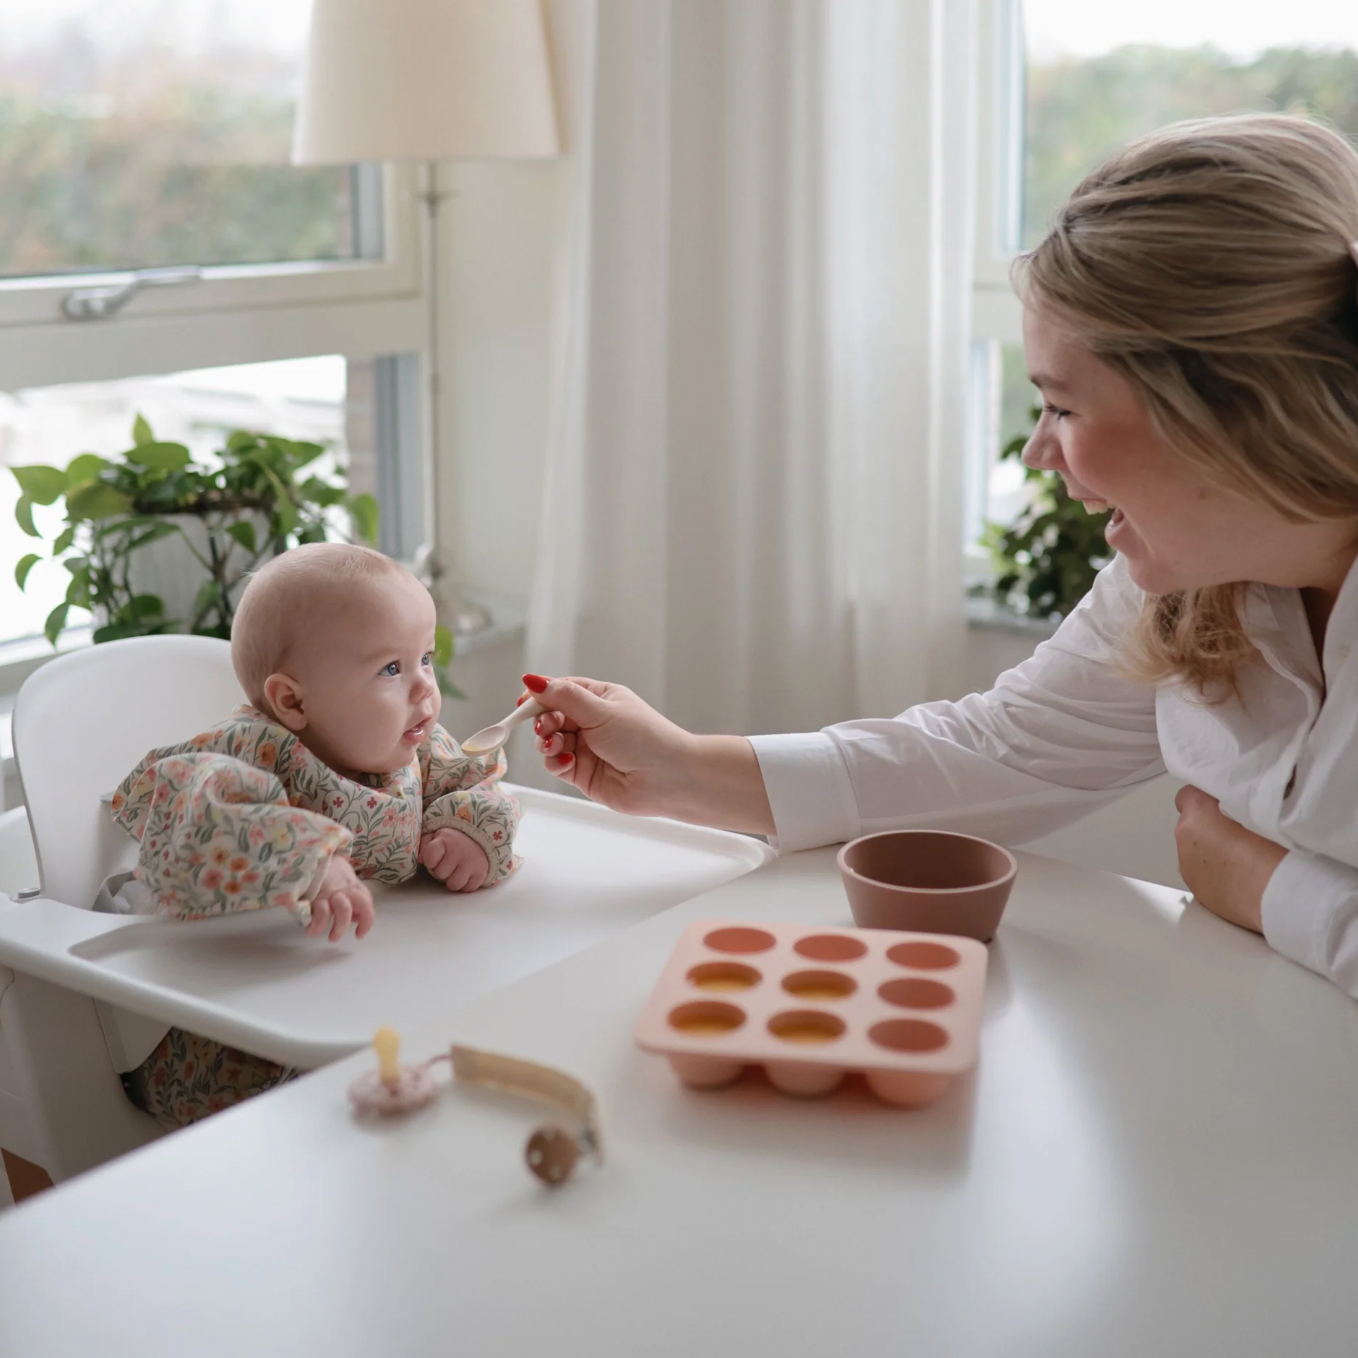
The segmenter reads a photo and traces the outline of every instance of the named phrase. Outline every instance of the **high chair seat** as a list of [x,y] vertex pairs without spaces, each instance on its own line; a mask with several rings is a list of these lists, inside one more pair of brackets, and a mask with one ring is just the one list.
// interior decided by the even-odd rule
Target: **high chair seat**
[[12,717],[16,764],[26,800],[44,896],[86,909],[92,905],[104,876],[135,861],[135,845],[113,822],[101,801],[152,748],[189,738],[228,714],[245,699],[232,669],[229,643],[210,637],[165,635],[110,642],[62,655],[36,671],[21,688]]
[[[214,638],[159,635],[103,644],[57,657],[30,676],[16,699],[12,723],[15,760],[27,807],[0,818],[0,859],[5,865],[0,888],[7,896],[40,885],[48,914],[61,902],[87,913],[105,876],[135,861],[136,844],[113,824],[102,798],[154,747],[189,738],[245,701],[231,664],[229,643]],[[115,1067],[146,1044],[147,1018],[35,975],[32,969],[0,967],[0,1147],[42,1166],[58,1181],[159,1135],[157,1124],[126,1101]],[[0,920],[35,903],[0,903]],[[31,836],[30,850],[18,842]]]

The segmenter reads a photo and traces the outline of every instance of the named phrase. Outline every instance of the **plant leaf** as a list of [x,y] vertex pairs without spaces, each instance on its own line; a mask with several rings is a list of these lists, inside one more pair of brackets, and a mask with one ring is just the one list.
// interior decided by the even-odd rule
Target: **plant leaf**
[[452,660],[455,649],[455,642],[453,634],[446,626],[440,624],[435,627],[435,647],[433,657],[434,665],[440,668],[445,668]]
[[126,459],[129,464],[167,473],[180,470],[189,465],[191,458],[188,448],[182,444],[170,442],[147,442],[127,452]]
[[220,602],[219,586],[215,580],[207,579],[201,586],[196,596],[193,608],[194,619],[200,618]]
[[90,482],[70,492],[67,498],[68,513],[72,519],[101,519],[125,514],[132,509],[134,503],[132,497],[99,482]]
[[139,447],[154,442],[154,436],[148,423],[139,412],[135,417],[132,429],[132,435],[135,445]]
[[107,460],[94,453],[83,453],[72,459],[66,470],[66,481],[68,489],[85,481],[94,479],[100,472],[111,465]]
[[31,537],[39,537],[40,535],[34,524],[32,514],[32,502],[27,495],[21,495],[15,506],[15,519],[22,530]]
[[238,521],[227,525],[225,532],[248,553],[252,555],[256,552],[256,538],[253,524],[245,521]]
[[322,455],[326,450],[325,445],[302,441],[292,441],[289,446],[289,451],[295,469],[300,469]]
[[[129,536],[124,552],[130,553],[150,543],[180,532],[179,525],[162,520],[154,522],[143,532],[135,536]],[[138,521],[129,521],[130,524]]]
[[364,492],[348,497],[346,506],[350,514],[355,533],[362,541],[371,543],[376,541],[378,530],[378,503],[371,494]]
[[52,553],[54,558],[59,557],[73,545],[76,531],[74,525],[68,525],[59,535],[53,545]]
[[164,603],[160,597],[152,594],[140,594],[132,597],[127,606],[127,612],[134,619],[141,623],[164,615]]
[[87,567],[80,572],[73,574],[67,590],[65,598],[67,603],[77,607],[88,608],[90,604],[90,585]]
[[46,505],[54,503],[64,492],[67,486],[67,473],[47,465],[33,464],[22,466],[15,466],[10,469],[18,482],[23,493],[35,504]]
[[168,630],[168,624],[162,621],[154,624],[144,624],[136,622],[120,621],[97,628],[92,635],[92,639],[95,644],[134,637],[159,634]]
[[14,576],[16,583],[20,590],[24,590],[27,577],[32,568],[42,557],[31,553],[22,557],[15,567]]
[[[280,538],[286,537],[296,529],[298,522],[298,516],[296,508],[291,501],[285,494],[281,494],[274,507],[274,535]],[[277,479],[270,476],[271,481]]]
[[52,610],[44,623],[44,634],[54,647],[61,632],[65,627],[70,605],[66,603],[62,603]]

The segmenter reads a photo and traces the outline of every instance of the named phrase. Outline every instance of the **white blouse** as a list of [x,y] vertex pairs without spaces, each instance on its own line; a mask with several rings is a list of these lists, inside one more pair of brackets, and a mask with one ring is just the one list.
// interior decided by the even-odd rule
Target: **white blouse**
[[1319,662],[1299,591],[1252,584],[1246,595],[1245,624],[1262,657],[1242,672],[1239,698],[1211,707],[1178,688],[1152,688],[1123,679],[1114,666],[1115,647],[1140,610],[1143,596],[1119,557],[1098,576],[1092,591],[1030,659],[999,677],[990,692],[917,706],[893,718],[845,722],[816,733],[752,737],[783,851],[809,848],[888,828],[949,828],[1012,844],[1040,838],[1166,771],[1217,798],[1225,815],[1289,850],[1267,887],[1261,908],[1265,938],[1275,949],[1358,996],[1358,656],[1358,565],[1350,572],[1332,612]]

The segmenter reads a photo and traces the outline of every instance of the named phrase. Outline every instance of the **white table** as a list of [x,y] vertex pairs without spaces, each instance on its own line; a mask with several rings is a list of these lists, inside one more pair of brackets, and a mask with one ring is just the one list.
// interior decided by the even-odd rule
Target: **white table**
[[361,1126],[348,1115],[345,1086],[371,1059],[363,1053],[0,1216],[0,1352],[8,1358],[68,1354],[331,1355],[762,1355],[1079,1358],[1334,1355],[1358,1352],[1358,1005],[1168,890],[1024,855],[1014,899],[993,948],[979,1074],[924,1111],[894,1111],[848,1090],[822,1102],[791,1102],[758,1081],[704,1094],[683,1090],[663,1061],[634,1049],[630,1029],[675,939],[694,917],[849,922],[829,849],[787,858],[641,924],[535,975],[455,1008],[407,1042],[407,1056],[432,1055],[450,1038],[552,1061],[588,1079],[603,1100],[611,1161],[557,1193],[536,1186],[519,1161],[533,1106],[467,1089],[447,1090],[434,1109],[400,1126]]

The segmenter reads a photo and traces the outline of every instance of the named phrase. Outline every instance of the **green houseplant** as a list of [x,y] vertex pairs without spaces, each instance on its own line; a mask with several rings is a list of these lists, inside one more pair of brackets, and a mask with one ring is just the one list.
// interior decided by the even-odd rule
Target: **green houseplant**
[[[376,539],[378,508],[372,495],[350,493],[341,473],[319,476],[313,466],[325,451],[323,445],[241,430],[229,434],[213,466],[196,464],[184,444],[158,441],[140,415],[133,424],[132,446],[113,460],[89,453],[75,457],[65,470],[37,464],[12,468],[22,493],[14,511],[20,528],[31,537],[43,538],[33,519],[33,506],[62,504],[65,521],[51,545],[50,560],[62,563],[70,577],[65,599],[47,617],[44,632],[55,646],[73,607],[92,609],[96,614],[95,642],[168,632],[183,632],[229,638],[234,609],[248,572],[290,546],[327,540],[336,508],[347,512],[353,538],[367,543]],[[20,589],[44,557],[35,551],[22,557],[14,571]],[[452,634],[439,627],[436,659],[441,672],[452,655]]]
[[[1060,619],[1070,612],[1091,587],[1096,573],[1112,558],[1103,533],[1112,513],[1092,514],[1070,496],[1060,475],[1054,472],[1025,467],[1024,482],[1033,489],[1029,503],[1010,526],[989,524],[982,541],[989,550],[996,567],[996,578],[979,589],[1019,614],[1042,619]],[[1007,443],[1000,453],[1000,460],[1019,459],[1029,437],[1022,433]],[[1035,423],[1041,412],[1034,407],[1029,414]]]

